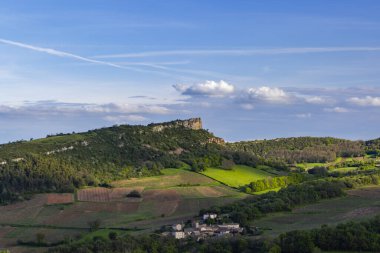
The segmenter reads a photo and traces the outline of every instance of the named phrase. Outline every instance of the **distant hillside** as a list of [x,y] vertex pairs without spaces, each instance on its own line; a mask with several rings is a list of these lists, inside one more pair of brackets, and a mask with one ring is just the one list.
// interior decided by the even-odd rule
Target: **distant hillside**
[[190,119],[188,120],[180,120],[158,124],[151,124],[147,126],[139,126],[124,125],[88,131],[84,133],[70,134],[61,134],[41,139],[30,141],[23,141],[2,145],[0,145],[0,163],[9,162],[16,159],[20,160],[31,154],[40,155],[57,158],[63,158],[71,160],[77,160],[84,163],[89,162],[91,166],[102,167],[104,162],[108,165],[112,163],[118,166],[128,165],[140,165],[148,161],[153,161],[166,163],[166,159],[175,158],[184,152],[189,152],[196,151],[200,148],[204,147],[216,137],[212,134],[202,129],[202,124],[200,119]]
[[380,138],[372,140],[370,140],[365,142],[366,150],[367,154],[374,155],[380,155]]
[[234,164],[238,164],[251,166],[266,165],[279,170],[288,170],[291,163],[304,162],[322,162],[334,160],[338,157],[358,156],[379,154],[380,139],[371,141],[351,141],[333,138],[322,138],[304,137],[245,142],[227,143],[222,139],[203,129],[200,117],[187,120],[178,120],[145,126],[139,125],[135,126],[127,125],[116,126],[94,130],[82,133],[61,134],[31,141],[21,141],[0,145],[0,203],[5,203],[19,198],[27,193],[46,192],[65,192],[89,185],[106,185],[111,181],[124,178],[158,175],[162,168],[176,168],[186,166],[195,171],[201,171],[210,167],[218,167],[226,169]]
[[208,131],[202,129],[202,123],[200,119],[189,119],[145,126],[136,126],[124,125],[88,131],[84,133],[68,134],[62,134],[32,141],[22,141],[8,144],[0,145],[0,192],[4,199],[15,198],[15,193],[49,191],[70,191],[84,185],[95,185],[117,179],[122,178],[160,174],[159,169],[166,167],[181,167],[184,161],[191,161],[196,157],[201,157],[213,153],[217,140],[221,140]]
[[[254,154],[265,159],[286,161],[286,163],[311,162],[322,162],[333,161],[338,157],[356,157],[365,155],[366,151],[372,150],[375,146],[369,149],[364,141],[353,141],[328,137],[320,138],[322,137],[298,137],[296,138],[282,138],[270,140],[250,141],[245,141],[228,144],[228,148],[235,151],[243,151],[252,154]],[[369,144],[373,142],[368,142]]]

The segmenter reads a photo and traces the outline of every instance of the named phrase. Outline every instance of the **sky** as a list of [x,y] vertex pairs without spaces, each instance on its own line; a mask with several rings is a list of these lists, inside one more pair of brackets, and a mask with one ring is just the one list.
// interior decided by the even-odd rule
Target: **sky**
[[22,139],[40,138],[49,134],[86,131],[92,129],[120,124],[142,124],[195,117],[201,117],[205,128],[228,141],[248,140],[300,136],[331,136],[350,139],[368,139],[380,137],[380,17],[380,0],[322,0],[314,1],[294,0],[290,1],[276,0],[208,0],[122,1],[110,0],[22,1],[2,0],[0,6],[0,144]]

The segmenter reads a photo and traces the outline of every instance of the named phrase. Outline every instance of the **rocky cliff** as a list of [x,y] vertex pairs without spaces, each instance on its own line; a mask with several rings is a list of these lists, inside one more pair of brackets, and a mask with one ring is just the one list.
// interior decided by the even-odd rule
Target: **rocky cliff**
[[153,131],[159,132],[167,128],[181,127],[190,128],[188,129],[198,130],[202,129],[202,122],[201,118],[190,118],[192,119],[182,120],[177,120],[169,122],[158,124],[150,124],[147,126],[152,127]]

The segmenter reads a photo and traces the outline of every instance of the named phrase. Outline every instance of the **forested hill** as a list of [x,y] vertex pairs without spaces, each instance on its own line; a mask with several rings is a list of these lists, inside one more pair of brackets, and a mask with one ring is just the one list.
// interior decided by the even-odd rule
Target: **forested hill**
[[83,133],[61,134],[37,140],[23,141],[0,145],[0,204],[3,200],[18,197],[13,195],[17,193],[51,191],[71,191],[76,188],[86,185],[95,185],[116,179],[123,178],[158,174],[160,169],[166,167],[181,167],[184,161],[190,161],[196,157],[202,157],[213,152],[218,145],[213,142],[222,142],[222,140],[206,130],[201,129],[201,119],[182,120],[178,120],[161,124],[154,124],[146,126],[136,126],[124,125],[94,130]]
[[138,126],[124,125],[88,131],[84,133],[60,134],[41,139],[28,141],[20,141],[8,144],[0,145],[0,164],[22,163],[22,161],[26,160],[31,156],[37,156],[49,159],[59,159],[76,165],[95,170],[107,170],[127,166],[133,166],[137,167],[146,165],[149,169],[153,166],[163,167],[171,167],[175,166],[179,156],[183,157],[190,153],[195,155],[201,154],[208,145],[221,140],[208,131],[202,129],[201,119],[178,120],[159,124],[152,124],[147,126],[137,125]]
[[338,157],[355,157],[364,156],[366,153],[371,154],[377,154],[379,151],[380,141],[376,140],[364,142],[365,141],[353,141],[328,137],[321,138],[319,137],[299,137],[295,138],[281,138],[270,140],[248,141],[237,142],[228,144],[228,148],[235,151],[241,151],[256,155],[264,159],[275,160],[280,160],[289,164],[301,162],[324,162],[333,161]]

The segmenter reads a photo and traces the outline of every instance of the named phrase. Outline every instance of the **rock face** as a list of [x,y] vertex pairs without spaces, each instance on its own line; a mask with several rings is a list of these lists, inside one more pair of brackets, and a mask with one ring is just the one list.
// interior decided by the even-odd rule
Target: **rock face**
[[201,118],[191,118],[191,119],[180,121],[177,122],[178,125],[182,125],[184,127],[189,128],[194,130],[198,130],[202,129],[202,122]]
[[188,129],[198,130],[202,129],[202,122],[201,118],[190,118],[192,119],[182,120],[177,120],[165,123],[157,124],[149,124],[148,126],[152,127],[153,131],[158,132],[159,132],[167,128],[181,127],[190,128]]
[[224,145],[225,143],[224,139],[217,137],[211,137],[213,138],[209,138],[208,143],[213,143],[221,145]]

